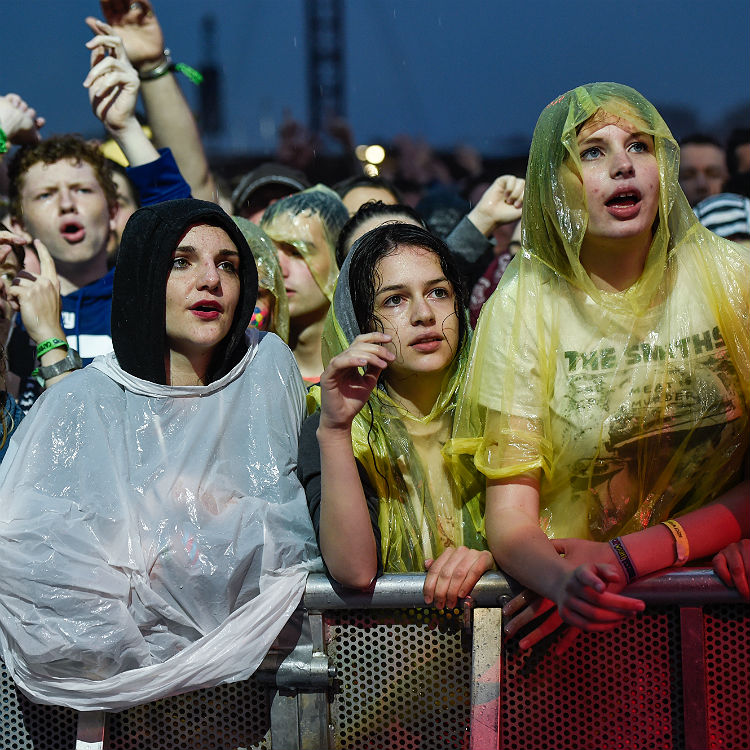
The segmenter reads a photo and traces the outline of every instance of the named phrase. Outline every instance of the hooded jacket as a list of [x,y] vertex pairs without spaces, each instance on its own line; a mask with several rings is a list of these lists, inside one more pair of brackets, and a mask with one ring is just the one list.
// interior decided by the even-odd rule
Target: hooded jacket
[[165,334],[166,285],[176,247],[190,227],[200,224],[216,226],[224,230],[236,246],[240,256],[240,297],[230,332],[216,349],[209,379],[220,378],[234,367],[246,351],[245,332],[250,322],[257,294],[258,275],[252,253],[244,236],[233,220],[216,204],[189,198],[165,202],[139,209],[130,219],[123,233],[116,267],[112,299],[112,340],[118,362],[123,369],[139,378],[160,384],[167,382],[164,366]]

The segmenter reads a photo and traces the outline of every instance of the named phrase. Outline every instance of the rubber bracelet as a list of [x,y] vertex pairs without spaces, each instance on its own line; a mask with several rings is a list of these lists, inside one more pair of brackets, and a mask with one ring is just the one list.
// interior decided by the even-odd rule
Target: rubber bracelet
[[688,561],[690,549],[688,540],[683,528],[677,521],[673,519],[668,520],[661,523],[668,528],[675,540],[676,554],[674,564],[676,566],[682,566]]
[[9,144],[6,133],[0,127],[0,154],[5,154],[9,149]]
[[138,72],[139,79],[142,81],[148,81],[157,79],[165,75],[170,72],[175,71],[184,75],[195,85],[199,85],[203,80],[203,76],[199,71],[184,63],[174,63],[171,58],[169,49],[165,49],[163,54],[162,61],[154,68],[148,71],[142,73]]
[[626,575],[628,583],[630,583],[638,577],[635,567],[620,537],[617,537],[609,541],[609,543]]
[[65,347],[67,351],[69,347],[67,341],[62,339],[53,337],[39,343],[36,348],[36,354],[37,358],[41,358],[45,354],[57,348]]

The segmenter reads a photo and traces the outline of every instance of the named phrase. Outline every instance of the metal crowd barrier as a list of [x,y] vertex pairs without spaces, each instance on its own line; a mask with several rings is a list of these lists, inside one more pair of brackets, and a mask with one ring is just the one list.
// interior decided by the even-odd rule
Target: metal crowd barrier
[[325,576],[311,576],[304,596],[305,615],[290,628],[297,646],[271,652],[252,680],[197,691],[111,714],[86,713],[32,704],[16,690],[0,662],[0,694],[3,704],[0,747],[5,750],[236,750],[254,748],[280,750],[338,749],[437,750],[444,748],[522,750],[662,749],[671,750],[741,749],[750,747],[749,656],[750,607],[706,568],[682,568],[635,582],[626,592],[646,600],[647,611],[606,634],[583,634],[560,656],[549,643],[521,653],[514,641],[504,643],[500,607],[513,593],[509,582],[501,573],[487,573],[459,609],[441,612],[424,605],[421,593],[423,575],[390,575],[380,578],[371,593],[354,593],[335,588]]

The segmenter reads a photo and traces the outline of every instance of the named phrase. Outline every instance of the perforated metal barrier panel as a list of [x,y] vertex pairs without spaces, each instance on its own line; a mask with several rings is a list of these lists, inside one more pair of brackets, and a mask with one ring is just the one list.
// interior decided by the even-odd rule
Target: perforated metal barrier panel
[[470,645],[462,635],[458,612],[437,612],[429,609],[386,610],[368,610],[331,613],[327,618],[329,645],[328,652],[338,670],[338,684],[334,694],[331,713],[336,748],[358,750],[365,748],[467,748],[470,707],[471,654]]
[[[708,604],[697,610],[705,657],[699,661],[705,677],[705,717],[685,715],[683,695],[690,692],[692,678],[685,671],[680,608],[675,604],[650,606],[645,613],[608,634],[580,636],[567,652],[558,656],[550,649],[521,653],[511,641],[503,651],[501,689],[497,704],[501,750],[662,750],[747,750],[750,746],[750,652],[750,607],[744,604]],[[440,613],[424,608],[378,610],[337,608],[326,612],[324,629],[328,655],[338,674],[321,704],[300,700],[298,713],[283,713],[284,720],[304,724],[309,707],[330,714],[330,746],[341,749],[418,750],[462,749],[471,747],[472,642],[458,611]],[[252,680],[170,698],[109,716],[109,750],[236,750],[255,748],[290,750],[294,727],[273,744],[274,690],[265,684]],[[34,705],[18,694],[0,661],[0,750],[73,750],[76,746],[77,713],[68,709]],[[685,729],[692,717],[704,723],[707,740],[698,746]],[[300,728],[298,748],[322,748]]]

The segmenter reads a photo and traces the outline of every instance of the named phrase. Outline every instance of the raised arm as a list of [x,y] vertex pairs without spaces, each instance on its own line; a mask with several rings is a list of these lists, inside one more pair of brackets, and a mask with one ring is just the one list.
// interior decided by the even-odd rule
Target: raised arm
[[377,574],[377,552],[370,518],[352,447],[352,421],[367,401],[381,372],[396,357],[382,345],[392,340],[387,334],[370,333],[358,336],[349,348],[331,360],[321,377],[321,416],[317,434],[320,451],[321,469],[320,548],[328,570],[335,579],[344,585],[357,588],[366,588]]
[[206,158],[195,119],[183,95],[166,55],[162,30],[149,0],[134,2],[127,0],[101,0],[100,4],[104,18],[123,42],[126,53],[141,79],[141,95],[156,146],[170,148],[181,172],[190,186],[193,197],[218,202],[217,189]]
[[0,97],[0,137],[0,160],[11,145],[21,145],[37,143],[40,139],[39,129],[45,124],[45,119],[37,115],[36,110],[28,105],[20,96],[14,93],[9,93]]
[[137,73],[128,59],[121,40],[107,24],[89,17],[86,22],[95,35],[86,45],[91,52],[89,73],[82,84],[88,89],[92,109],[121,148],[131,166],[139,166],[159,160],[159,154],[144,133],[135,115],[139,84]]

